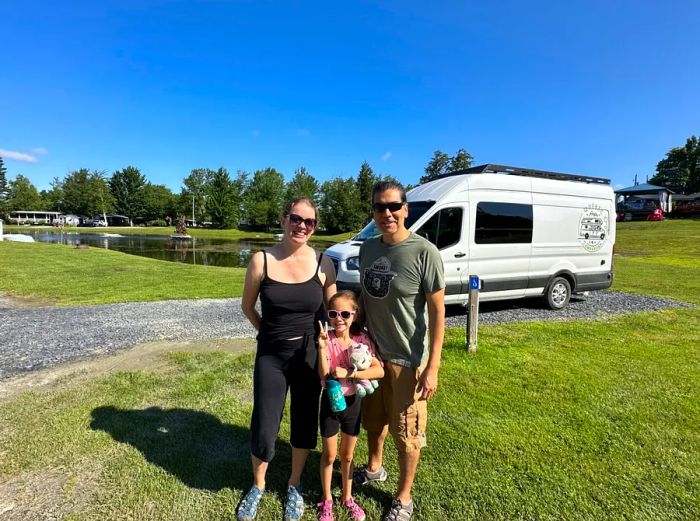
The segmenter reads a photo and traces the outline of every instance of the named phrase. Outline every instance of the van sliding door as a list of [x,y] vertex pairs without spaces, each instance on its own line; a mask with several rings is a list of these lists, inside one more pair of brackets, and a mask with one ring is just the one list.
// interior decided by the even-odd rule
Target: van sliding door
[[532,244],[533,222],[533,207],[529,193],[515,192],[508,195],[508,202],[495,200],[481,200],[474,205],[474,234],[471,242],[470,261],[470,274],[478,275],[482,281],[482,296],[487,299],[511,298],[524,296],[528,285],[528,275]]

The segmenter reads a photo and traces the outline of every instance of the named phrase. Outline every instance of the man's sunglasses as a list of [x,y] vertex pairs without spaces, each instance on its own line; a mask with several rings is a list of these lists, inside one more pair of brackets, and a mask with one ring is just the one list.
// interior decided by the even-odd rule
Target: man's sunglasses
[[307,229],[314,229],[317,224],[317,220],[312,218],[304,218],[296,214],[289,214],[289,219],[291,223],[295,225],[299,225],[303,222]]
[[327,315],[329,319],[335,319],[339,316],[346,320],[355,315],[357,313],[354,311],[349,311],[345,310],[341,311],[335,310],[328,310]]
[[405,202],[391,202],[387,203],[374,203],[373,206],[374,211],[380,213],[384,213],[388,209],[391,213],[396,212],[400,210],[404,206]]

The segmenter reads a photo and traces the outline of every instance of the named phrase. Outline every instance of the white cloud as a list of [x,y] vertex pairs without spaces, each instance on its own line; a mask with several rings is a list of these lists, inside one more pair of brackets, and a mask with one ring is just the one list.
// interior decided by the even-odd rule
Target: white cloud
[[387,152],[381,156],[381,160],[383,161],[387,161],[392,155],[392,153],[391,152]]
[[618,183],[614,185],[614,190],[621,189],[625,187],[623,184]]
[[301,128],[296,130],[296,135],[300,137],[305,137],[310,135],[310,131],[309,130],[304,128]]
[[261,133],[259,129],[253,129],[251,132],[251,136],[255,137],[259,137]]
[[24,153],[15,151],[0,149],[0,156],[6,159],[10,159],[18,161],[26,162],[31,163],[37,163],[37,158],[29,154]]
[[42,147],[35,147],[37,148],[32,148],[31,147],[30,152],[36,155],[45,155],[49,152],[44,148]]

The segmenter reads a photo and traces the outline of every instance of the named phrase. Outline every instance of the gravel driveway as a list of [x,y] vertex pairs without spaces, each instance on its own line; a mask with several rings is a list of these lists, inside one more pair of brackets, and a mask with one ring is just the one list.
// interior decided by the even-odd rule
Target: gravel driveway
[[[64,363],[116,352],[144,342],[254,337],[254,330],[240,311],[240,299],[209,299],[201,300],[146,302],[76,307],[46,307],[15,309],[0,309],[0,380],[34,370],[52,367]],[[586,296],[575,296],[566,310],[555,312],[543,309],[540,301],[535,299],[511,301],[500,303],[481,303],[479,323],[597,318],[602,315],[657,310],[670,307],[689,306],[680,302],[660,298],[606,291],[598,291]],[[447,327],[465,327],[465,307],[449,306],[447,314]]]

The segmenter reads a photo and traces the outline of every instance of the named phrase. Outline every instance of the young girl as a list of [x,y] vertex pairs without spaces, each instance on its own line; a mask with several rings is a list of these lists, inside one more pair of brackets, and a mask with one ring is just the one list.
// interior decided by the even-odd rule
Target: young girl
[[[356,327],[351,330],[358,307],[357,298],[352,291],[342,291],[335,294],[329,301],[327,315],[333,330],[329,332],[328,323],[321,325],[319,337],[319,373],[325,387],[325,378],[330,376],[339,380],[346,400],[347,408],[339,413],[332,413],[327,393],[322,394],[320,413],[320,425],[323,447],[320,468],[323,498],[319,504],[318,521],[330,521],[334,520],[331,490],[331,482],[333,467],[337,452],[337,440],[338,430],[342,432],[340,447],[342,486],[342,503],[354,521],[363,521],[365,517],[364,510],[352,499],[352,461],[355,447],[360,428],[360,408],[361,397],[356,395],[354,379],[375,379],[382,378],[384,374],[383,368],[376,356],[373,342],[365,332]],[[349,362],[348,351],[351,347],[361,343],[368,344],[372,355],[371,367],[362,371],[354,371]]]

